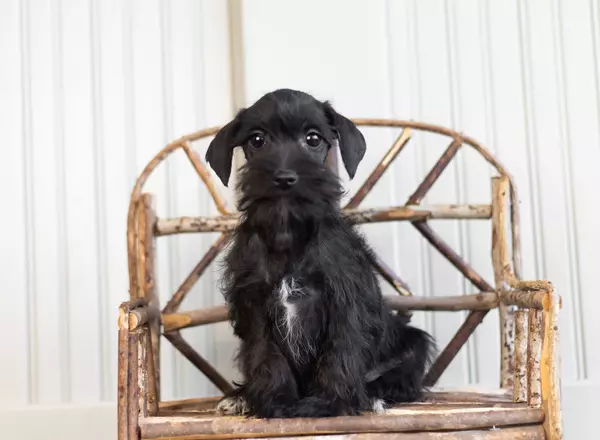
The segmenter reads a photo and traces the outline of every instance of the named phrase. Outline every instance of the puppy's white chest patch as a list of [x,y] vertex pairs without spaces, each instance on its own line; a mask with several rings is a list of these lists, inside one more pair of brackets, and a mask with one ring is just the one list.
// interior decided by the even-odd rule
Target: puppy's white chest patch
[[285,277],[281,282],[279,289],[279,301],[284,310],[286,330],[288,334],[293,331],[294,324],[297,318],[297,305],[292,302],[292,297],[295,295],[301,294],[301,291],[293,278],[289,278]]
[[278,297],[283,313],[279,319],[278,326],[279,330],[288,346],[293,357],[297,360],[301,360],[302,356],[307,353],[311,353],[315,350],[313,346],[303,333],[299,315],[299,306],[297,302],[298,298],[304,296],[303,290],[292,277],[284,277],[281,282],[278,289]]

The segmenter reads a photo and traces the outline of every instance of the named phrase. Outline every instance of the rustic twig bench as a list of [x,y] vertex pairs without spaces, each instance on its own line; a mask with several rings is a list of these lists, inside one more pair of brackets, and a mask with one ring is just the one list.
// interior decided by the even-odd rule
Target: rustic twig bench
[[[447,297],[414,297],[408,285],[378,257],[372,264],[400,295],[386,298],[391,307],[398,310],[469,311],[468,316],[446,347],[442,349],[426,377],[427,384],[433,386],[481,321],[492,308],[499,308],[501,335],[500,387],[496,392],[459,391],[429,392],[424,402],[399,406],[384,413],[325,419],[293,419],[265,420],[218,416],[213,412],[219,397],[166,402],[160,400],[160,339],[162,335],[222,391],[230,390],[231,384],[184,340],[179,330],[227,320],[227,309],[223,306],[180,312],[180,305],[195,283],[227,243],[230,231],[236,226],[237,216],[227,209],[205,166],[192,148],[192,142],[215,135],[219,128],[210,128],[183,137],[167,146],[150,161],[137,180],[131,196],[127,224],[130,300],[121,305],[119,323],[118,408],[118,436],[119,440],[151,439],[292,438],[338,435],[345,438],[456,439],[538,439],[558,440],[562,438],[557,316],[562,302],[549,281],[522,281],[520,275],[521,260],[518,199],[515,185],[509,173],[486,149],[472,138],[446,128],[412,121],[361,119],[354,121],[360,126],[399,127],[401,133],[382,160],[344,208],[350,219],[358,224],[407,220],[481,292],[476,294]],[[376,209],[359,209],[359,205],[411,138],[413,132],[420,130],[449,138],[449,146],[404,206]],[[167,219],[156,218],[151,195],[143,192],[147,178],[175,150],[182,150],[209,191],[220,214],[215,217],[186,217]],[[496,171],[491,183],[493,201],[485,205],[444,205],[422,206],[420,202],[459,150],[465,146],[476,150]],[[159,236],[220,231],[219,237],[161,311],[155,284],[155,241]],[[485,280],[431,228],[429,219],[491,219],[492,259],[495,279],[493,285]],[[335,156],[331,155],[328,163],[335,167]]]

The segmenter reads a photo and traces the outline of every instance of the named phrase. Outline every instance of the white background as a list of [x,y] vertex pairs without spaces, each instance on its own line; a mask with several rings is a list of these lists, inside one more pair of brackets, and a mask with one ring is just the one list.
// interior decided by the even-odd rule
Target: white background
[[[127,298],[125,219],[129,193],[140,170],[165,143],[192,130],[227,122],[235,110],[277,87],[298,88],[330,101],[348,117],[390,117],[419,120],[455,127],[483,142],[514,175],[521,192],[524,278],[553,280],[565,302],[561,319],[565,418],[567,439],[586,438],[600,410],[594,398],[600,390],[599,322],[592,313],[599,305],[595,277],[600,265],[600,230],[597,226],[600,153],[600,8],[597,0],[462,1],[293,1],[91,0],[0,0],[0,335],[0,432],[22,438],[115,438],[116,316],[118,304]],[[469,292],[473,289],[406,224],[370,226],[364,229],[382,256],[422,295],[449,295]],[[402,204],[447,145],[430,137],[417,135],[363,206]],[[150,183],[161,216],[208,214],[215,211],[184,157],[173,157]],[[498,316],[491,313],[442,379],[442,385],[498,385]],[[462,151],[427,198],[429,203],[488,203],[490,171],[480,158]],[[163,302],[197,262],[214,237],[186,237],[159,242],[159,285]],[[489,223],[435,223],[443,237],[491,281]],[[165,348],[162,363],[166,399],[214,394],[217,390],[179,356]],[[226,323],[184,332],[194,346],[231,378],[235,376],[230,359],[236,344]],[[366,129],[369,151],[349,189],[356,189],[396,136],[398,131]],[[415,322],[433,332],[443,347],[465,316],[439,313],[415,316]],[[183,305],[188,308],[221,303],[216,272],[204,277]],[[203,155],[206,143],[197,146]]]

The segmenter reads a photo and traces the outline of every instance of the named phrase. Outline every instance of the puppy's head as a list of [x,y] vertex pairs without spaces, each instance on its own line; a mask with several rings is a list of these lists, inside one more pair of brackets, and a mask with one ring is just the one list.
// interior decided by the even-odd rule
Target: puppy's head
[[347,172],[352,179],[366,149],[364,137],[352,122],[335,111],[329,103],[319,101],[303,92],[286,89],[280,89],[265,95],[249,108],[241,110],[233,120],[220,130],[208,148],[206,159],[226,187],[230,177],[234,147],[242,147],[247,161],[240,183],[242,194],[256,199],[281,198],[313,199],[320,196],[326,196],[329,188],[332,193],[339,193],[337,179],[325,167],[325,160],[331,147],[338,145]]

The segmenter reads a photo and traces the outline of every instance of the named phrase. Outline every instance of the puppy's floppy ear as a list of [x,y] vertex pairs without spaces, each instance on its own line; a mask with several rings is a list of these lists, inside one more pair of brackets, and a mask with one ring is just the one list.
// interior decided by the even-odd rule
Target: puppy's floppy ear
[[232,165],[233,151],[235,147],[235,137],[240,125],[238,116],[222,128],[211,142],[206,152],[205,159],[216,173],[225,186],[228,186],[228,182],[230,177]]
[[329,102],[325,102],[325,112],[330,122],[332,129],[336,132],[343,161],[346,169],[351,179],[353,178],[359,164],[363,158],[366,150],[366,143],[364,137],[354,123],[345,117],[337,113],[333,108]]

